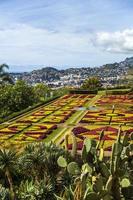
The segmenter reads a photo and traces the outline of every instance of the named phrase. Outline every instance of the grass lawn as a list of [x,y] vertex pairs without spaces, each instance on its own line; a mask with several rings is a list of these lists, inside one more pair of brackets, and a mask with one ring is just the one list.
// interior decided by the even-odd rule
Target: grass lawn
[[62,131],[63,133],[65,128],[59,127],[51,133],[47,138],[42,141],[47,142],[54,141],[61,133],[62,135]]

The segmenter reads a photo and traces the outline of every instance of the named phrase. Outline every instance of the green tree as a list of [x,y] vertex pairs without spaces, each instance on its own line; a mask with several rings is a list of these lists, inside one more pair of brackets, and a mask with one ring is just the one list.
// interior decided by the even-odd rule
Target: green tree
[[33,105],[33,104],[35,101],[34,93],[33,91],[33,87],[25,83],[24,81],[20,80],[19,81],[18,80],[14,86],[13,86],[11,94],[10,103],[10,110],[13,111],[17,111],[27,108],[29,106]]
[[83,89],[93,90],[98,89],[102,86],[101,83],[100,79],[97,77],[90,77],[92,78],[88,78],[88,79],[84,81],[83,85],[80,87]]
[[35,85],[34,88],[34,92],[36,100],[37,101],[45,100],[46,97],[49,96],[50,92],[50,88],[44,84],[43,83],[39,83]]
[[9,66],[6,64],[1,64],[0,67],[0,84],[10,83],[13,84],[13,81],[10,75],[8,75],[10,74],[6,72],[5,69],[9,69]]
[[70,92],[68,91],[72,88],[67,87],[63,87],[61,88],[52,90],[54,96],[61,96],[66,94]]
[[0,117],[3,117],[8,115],[8,113],[9,115],[11,111],[10,110],[9,103],[10,105],[11,96],[12,88],[13,86],[8,84],[6,85],[0,85]]

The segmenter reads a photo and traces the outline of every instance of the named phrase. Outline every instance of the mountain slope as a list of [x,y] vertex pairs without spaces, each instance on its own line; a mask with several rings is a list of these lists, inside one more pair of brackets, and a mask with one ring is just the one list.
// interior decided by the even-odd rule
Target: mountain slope
[[35,70],[34,70],[31,72],[21,73],[21,76],[20,74],[19,78],[25,80],[30,83],[42,82],[46,82],[57,81],[61,79],[61,77],[68,76],[78,76],[84,79],[90,76],[98,76],[103,79],[106,77],[120,77],[124,76],[128,73],[129,69],[133,69],[133,57],[129,57],[131,58],[126,58],[125,60],[119,63],[107,64],[104,65],[99,67],[89,68],[91,67],[73,68],[69,68],[65,70],[59,70],[55,68],[51,67],[45,67],[41,69]]

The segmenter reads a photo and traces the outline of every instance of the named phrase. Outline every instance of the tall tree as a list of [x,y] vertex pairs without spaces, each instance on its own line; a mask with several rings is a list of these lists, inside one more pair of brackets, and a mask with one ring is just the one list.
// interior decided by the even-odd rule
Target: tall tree
[[25,83],[24,81],[20,80],[19,81],[18,80],[14,86],[13,86],[11,95],[10,108],[11,111],[17,111],[27,108],[29,106],[33,105],[34,101],[34,96],[33,87]]
[[13,81],[10,75],[8,75],[10,74],[6,72],[5,69],[9,69],[9,66],[6,64],[1,64],[0,67],[0,84],[10,83],[13,84]]
[[97,77],[92,77],[88,78],[88,79],[84,81],[83,85],[81,86],[83,90],[84,89],[93,90],[98,89],[102,86],[101,83],[100,79]]
[[44,100],[48,95],[49,97],[50,92],[50,88],[44,84],[43,83],[39,83],[35,85],[34,88],[34,92],[36,100],[37,101],[39,101]]

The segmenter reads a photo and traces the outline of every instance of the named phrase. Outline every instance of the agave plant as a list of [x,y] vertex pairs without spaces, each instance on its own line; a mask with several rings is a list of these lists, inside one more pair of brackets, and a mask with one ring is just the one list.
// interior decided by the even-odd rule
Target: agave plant
[[[38,149],[34,149],[33,145],[30,149],[30,147],[26,148],[26,150],[25,150],[23,155],[20,159],[20,165],[22,168],[23,172],[26,172],[26,175],[30,175],[32,177],[30,178],[34,178],[35,181],[38,182],[40,181],[40,175],[42,172],[42,170],[40,169],[44,168],[44,157]],[[31,151],[32,150],[34,151]]]
[[28,199],[35,200],[43,200],[41,199],[45,200],[49,199],[50,200],[54,200],[55,196],[54,198],[54,189],[51,183],[47,183],[45,182],[47,181],[43,180],[38,183],[33,182],[33,179],[32,181],[28,182],[30,181],[23,182],[21,183],[19,188],[17,192],[18,198],[18,200],[30,200]]

